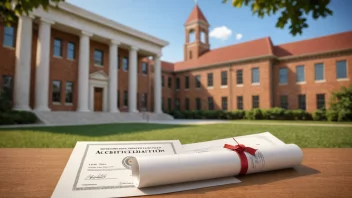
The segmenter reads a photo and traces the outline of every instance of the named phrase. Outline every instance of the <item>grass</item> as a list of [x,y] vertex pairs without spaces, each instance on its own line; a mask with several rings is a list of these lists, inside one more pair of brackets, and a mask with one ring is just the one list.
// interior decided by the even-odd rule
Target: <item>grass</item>
[[311,126],[286,126],[239,124],[232,123],[228,124],[196,125],[191,126],[181,125],[141,124],[114,124],[74,126],[23,128],[11,129],[0,129],[0,147],[17,148],[21,147],[38,148],[74,148],[76,141],[128,141],[151,140],[169,140],[178,139],[183,144],[199,142],[231,137],[268,131],[280,139],[287,143],[294,143],[303,148],[311,148],[352,147],[352,127],[345,127],[341,126],[337,127]]
[[334,121],[328,122],[330,121],[323,121],[303,120],[247,120],[243,119],[245,120],[233,120],[232,122],[236,123],[237,122],[243,122],[260,123],[277,123],[300,124],[316,124],[339,125],[348,125],[352,127],[352,122],[348,121],[338,122]]

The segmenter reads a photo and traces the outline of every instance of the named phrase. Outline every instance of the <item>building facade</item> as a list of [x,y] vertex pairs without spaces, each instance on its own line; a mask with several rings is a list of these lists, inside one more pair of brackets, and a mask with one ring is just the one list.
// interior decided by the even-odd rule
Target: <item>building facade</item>
[[1,90],[6,93],[12,102],[13,109],[18,110],[53,111],[72,111],[87,112],[91,111],[114,112],[125,111],[129,112],[150,111],[161,113],[161,63],[160,59],[162,48],[169,43],[131,28],[117,23],[67,3],[60,3],[58,8],[51,6],[48,12],[41,9],[34,10],[30,16],[20,16],[17,23],[9,27],[0,23],[0,64]]
[[34,10],[31,15],[19,17],[18,22],[10,27],[0,24],[0,89],[7,94],[15,110],[101,112],[134,112],[147,111],[159,113],[171,110],[229,110],[280,107],[287,109],[302,109],[310,112],[327,106],[331,93],[351,84],[352,72],[352,31],[280,45],[273,45],[270,36],[217,49],[210,49],[209,38],[209,23],[197,4],[185,23],[184,60],[176,63],[161,61],[161,50],[169,43],[152,36],[112,21],[68,3],[60,3],[58,8],[52,6],[48,12],[41,9]]
[[352,31],[290,43],[279,45],[274,45],[269,37],[254,40],[216,49],[210,49],[208,32],[209,24],[200,8],[196,5],[185,23],[185,33],[184,60],[176,63],[162,62],[163,74],[162,79],[163,99],[163,110],[170,110],[174,109],[183,110],[248,110],[254,108],[268,109],[274,107],[281,107],[287,109],[301,109],[311,112],[317,109],[328,107],[332,92],[339,90],[343,86],[351,86],[352,70]]

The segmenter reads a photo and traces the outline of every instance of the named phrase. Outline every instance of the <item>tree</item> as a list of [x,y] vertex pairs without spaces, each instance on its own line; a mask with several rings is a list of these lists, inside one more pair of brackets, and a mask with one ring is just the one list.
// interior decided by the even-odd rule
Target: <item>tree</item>
[[335,112],[337,113],[338,121],[351,121],[352,119],[352,84],[348,87],[343,87],[338,91],[332,93],[332,96],[330,100],[330,111]]
[[[326,16],[334,14],[328,7],[330,0],[232,0],[233,7],[240,8],[244,5],[245,6],[251,5],[252,14],[262,18],[267,15],[268,16],[276,14],[278,12],[282,12],[276,24],[276,27],[282,29],[289,23],[290,32],[294,37],[298,34],[302,34],[302,30],[308,27],[307,21],[307,17],[312,13],[313,20],[316,20],[321,17],[325,18]],[[227,3],[228,0],[223,0],[223,3]]]
[[0,0],[0,22],[2,22],[7,25],[9,25],[12,23],[16,22],[17,18],[18,15],[22,15],[23,14],[28,15],[32,10],[41,6],[47,11],[49,4],[50,6],[50,2],[56,3],[56,5],[60,2],[66,0]]

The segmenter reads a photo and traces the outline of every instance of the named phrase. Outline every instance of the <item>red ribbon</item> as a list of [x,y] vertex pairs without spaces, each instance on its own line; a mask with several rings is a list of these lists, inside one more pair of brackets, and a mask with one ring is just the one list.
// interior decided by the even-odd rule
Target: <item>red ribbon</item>
[[[241,162],[241,166],[240,175],[243,175],[247,173],[248,167],[248,160],[244,152],[246,152],[250,154],[251,155],[255,156],[257,149],[252,149],[254,148],[244,146],[243,144],[239,144],[235,146],[227,144],[225,144],[224,147],[225,148],[229,149],[236,152],[239,156]],[[235,141],[237,142],[236,139]]]

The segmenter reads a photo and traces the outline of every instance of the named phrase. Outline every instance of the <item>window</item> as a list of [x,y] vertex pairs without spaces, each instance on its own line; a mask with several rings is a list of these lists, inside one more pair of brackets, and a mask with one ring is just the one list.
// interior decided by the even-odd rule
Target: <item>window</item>
[[54,39],[54,56],[61,57],[62,57],[62,41],[59,39]]
[[288,109],[288,96],[286,95],[281,95],[280,98],[280,107],[284,109]]
[[128,71],[129,66],[129,62],[127,57],[123,57],[123,69],[124,71]]
[[161,81],[162,79],[162,87],[164,87],[164,77],[163,75]]
[[67,51],[67,58],[73,60],[75,59],[75,44],[71,42],[69,42],[67,48],[68,46]]
[[144,62],[142,62],[142,74],[147,74],[148,72],[148,63]]
[[4,30],[3,45],[9,47],[14,47],[15,43],[15,28],[11,26],[4,26]]
[[168,98],[168,110],[170,111],[172,108],[172,99],[170,98]]
[[180,100],[181,99],[177,98],[175,100],[175,108],[176,110],[180,110]]
[[260,83],[260,77],[259,68],[252,68],[252,83]]
[[288,84],[288,69],[286,68],[280,68],[279,71],[279,84]]
[[141,104],[142,102],[142,108],[147,108],[147,93],[142,93]]
[[121,91],[117,90],[117,108],[121,107],[120,106],[120,92]]
[[195,85],[196,88],[200,88],[201,86],[201,80],[200,82],[201,78],[200,80],[201,76],[200,75],[196,75],[195,78],[196,83],[195,81],[196,84]]
[[189,76],[185,76],[185,89],[189,89]]
[[305,75],[304,66],[297,66],[296,69],[296,82],[304,82],[305,80]]
[[172,88],[172,81],[171,77],[168,77],[168,88]]
[[66,93],[65,102],[68,103],[72,103],[73,101],[73,83],[71,82],[66,82]]
[[347,78],[347,65],[345,60],[341,61],[337,61],[336,64],[336,78],[338,79]]
[[208,97],[208,110],[214,110],[214,102],[213,97]]
[[319,109],[325,108],[325,94],[318,94],[316,95],[317,109]]
[[306,110],[306,96],[304,95],[298,95],[298,108],[304,110]]
[[259,108],[259,96],[252,96],[252,108]]
[[321,63],[317,63],[319,64],[315,64],[315,80],[318,81],[320,80],[324,80],[324,65]]
[[0,94],[5,94],[3,95],[6,99],[11,100],[12,100],[13,90],[12,92],[13,88],[13,78],[12,76],[4,75],[2,77],[1,92]]
[[227,71],[222,71],[221,74],[221,86],[226,86],[227,84]]
[[185,101],[185,110],[189,110],[189,98],[186,98]]
[[103,51],[99,50],[94,50],[94,63],[95,65],[99,65],[102,66],[103,64]]
[[126,89],[124,92],[124,106],[127,107],[128,105],[128,92]]
[[227,110],[228,108],[228,104],[227,99],[229,99],[225,96],[226,97],[222,97],[221,102],[222,100],[222,110]]
[[180,79],[178,78],[176,78],[176,90],[180,89]]
[[60,103],[61,99],[60,101],[61,95],[61,81],[58,81],[54,80],[52,86],[52,102],[56,102]]
[[207,86],[209,87],[213,87],[213,73],[208,73],[207,76]]
[[237,96],[237,109],[239,110],[243,110],[243,96]]
[[196,98],[196,110],[201,110],[201,99],[200,98]]
[[189,59],[192,59],[192,51],[189,51]]
[[243,70],[237,70],[236,73],[236,82],[238,85],[243,84]]

